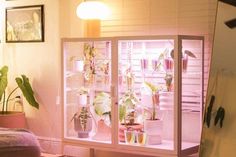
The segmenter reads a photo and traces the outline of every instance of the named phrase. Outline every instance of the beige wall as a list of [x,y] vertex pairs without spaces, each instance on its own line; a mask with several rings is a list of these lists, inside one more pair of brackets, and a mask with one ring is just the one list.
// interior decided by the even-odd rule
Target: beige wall
[[[9,66],[10,75],[9,79],[12,80],[10,83],[14,83],[14,76],[22,74],[26,74],[30,79],[36,92],[36,95],[39,100],[40,104],[40,109],[36,110],[28,106],[26,101],[24,101],[24,107],[27,117],[27,122],[30,130],[31,130],[39,136],[54,137],[60,138],[61,132],[61,104],[56,104],[56,100],[57,96],[60,96],[60,45],[59,18],[59,0],[32,0],[10,1],[1,0],[0,3],[5,7],[44,4],[45,10],[45,42],[33,43],[7,43],[6,44],[4,40],[1,44],[3,55],[3,63]],[[5,9],[1,11],[1,16],[4,17]],[[4,32],[5,26],[4,27],[5,21],[2,25],[2,32]],[[5,34],[2,34],[2,38],[5,39]]]
[[[30,0],[10,1],[0,0],[1,5],[11,6],[37,4],[45,4],[45,42],[41,43],[23,43],[11,44],[1,43],[0,56],[2,49],[3,63],[9,65],[12,75],[23,73],[27,74],[32,80],[34,89],[37,91],[37,96],[40,101],[40,111],[25,106],[29,128],[39,136],[60,139],[61,137],[61,102],[55,101],[61,98],[61,64],[60,37],[83,37],[83,22],[76,17],[75,12],[76,7],[82,0]],[[191,34],[204,35],[206,38],[206,65],[208,65],[209,54],[211,47],[212,38],[216,5],[216,0],[128,0],[103,0],[109,5],[112,10],[111,16],[106,20],[102,22],[101,29],[101,36],[137,35],[166,34]],[[99,152],[96,156],[110,156],[110,153]],[[4,10],[1,10],[1,16],[4,17]],[[4,30],[4,24],[1,22],[2,30]],[[4,33],[2,37],[4,40]],[[120,154],[115,155],[120,156]]]

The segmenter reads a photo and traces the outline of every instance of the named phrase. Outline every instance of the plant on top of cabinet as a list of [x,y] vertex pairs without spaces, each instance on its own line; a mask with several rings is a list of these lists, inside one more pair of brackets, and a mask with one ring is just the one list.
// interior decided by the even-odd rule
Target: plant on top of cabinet
[[135,122],[135,119],[137,115],[136,108],[137,110],[137,104],[139,103],[139,99],[138,98],[133,90],[128,90],[127,92],[122,95],[119,101],[119,119],[120,123],[119,132],[119,138],[121,142],[125,141],[124,132],[126,130],[131,130],[142,131],[143,127],[144,126],[140,124]]
[[97,131],[95,135],[93,137],[94,140],[106,141],[110,141],[111,139],[111,129],[110,125],[111,121],[111,100],[110,95],[104,92],[101,92],[96,95],[96,96],[93,103],[94,111],[99,117],[98,123],[97,126]]

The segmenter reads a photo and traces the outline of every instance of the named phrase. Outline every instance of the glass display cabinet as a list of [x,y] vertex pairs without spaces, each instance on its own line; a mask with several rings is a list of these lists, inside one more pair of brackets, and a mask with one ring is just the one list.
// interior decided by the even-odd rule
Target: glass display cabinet
[[199,36],[188,36],[176,35],[174,36],[142,36],[126,37],[94,38],[62,39],[63,63],[63,100],[64,104],[63,111],[63,124],[64,142],[97,149],[103,149],[111,151],[118,151],[148,155],[163,156],[182,156],[192,154],[197,152],[200,139],[202,119],[202,113],[204,94],[203,90],[204,84],[204,38]]

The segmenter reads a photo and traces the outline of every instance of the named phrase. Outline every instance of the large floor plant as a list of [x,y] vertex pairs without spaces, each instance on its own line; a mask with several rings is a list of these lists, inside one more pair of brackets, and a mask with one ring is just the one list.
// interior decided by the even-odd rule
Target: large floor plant
[[21,75],[21,77],[16,77],[15,79],[17,86],[12,90],[8,92],[9,94],[7,95],[7,92],[6,92],[8,84],[8,68],[7,66],[3,66],[0,70],[0,103],[2,106],[1,114],[7,114],[11,112],[8,110],[10,101],[15,101],[21,96],[17,96],[13,97],[15,91],[16,93],[17,89],[20,89],[27,101],[30,105],[38,109],[39,108],[39,104],[36,100],[34,96],[34,92],[29,81],[29,78],[24,75]]

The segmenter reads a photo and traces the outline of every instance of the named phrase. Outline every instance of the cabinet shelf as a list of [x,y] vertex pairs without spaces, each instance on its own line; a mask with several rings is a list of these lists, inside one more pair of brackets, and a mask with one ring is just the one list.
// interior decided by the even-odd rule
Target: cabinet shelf
[[[202,112],[204,95],[203,91],[204,83],[204,69],[203,65],[204,47],[204,38],[199,36],[190,36],[175,35],[171,36],[147,36],[94,38],[62,39],[63,51],[63,91],[64,95],[63,120],[63,131],[64,135],[63,140],[66,144],[70,144],[99,149],[104,149],[129,153],[178,157],[180,154],[189,155],[195,153],[199,145],[202,120]],[[81,68],[84,72],[73,71],[74,64],[69,60],[72,56],[83,59],[84,64]],[[103,141],[102,137],[92,138],[100,132],[107,132],[110,137],[108,141]],[[196,58],[189,56],[182,58],[182,53],[187,50],[194,54]],[[79,93],[82,87],[88,89],[87,96],[83,97]],[[93,120],[84,121],[83,117],[93,117]],[[71,120],[76,111],[78,117]],[[156,68],[159,63],[161,64],[159,69]],[[80,107],[86,104],[90,104],[85,107]],[[86,80],[84,74],[88,74]],[[130,125],[132,121],[136,125]],[[145,145],[139,145],[140,141]],[[151,117],[156,120],[150,121]],[[176,56],[171,59],[171,55]]]

